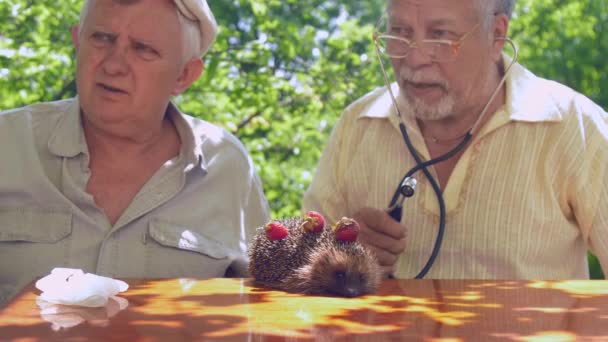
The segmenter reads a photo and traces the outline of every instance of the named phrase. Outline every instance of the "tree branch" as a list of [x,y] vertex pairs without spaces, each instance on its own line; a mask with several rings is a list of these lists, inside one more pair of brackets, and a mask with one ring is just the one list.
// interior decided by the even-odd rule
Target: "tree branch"
[[239,131],[248,125],[254,118],[259,116],[262,114],[261,111],[256,111],[256,112],[245,118],[240,121],[236,128],[232,133],[235,135],[237,135]]

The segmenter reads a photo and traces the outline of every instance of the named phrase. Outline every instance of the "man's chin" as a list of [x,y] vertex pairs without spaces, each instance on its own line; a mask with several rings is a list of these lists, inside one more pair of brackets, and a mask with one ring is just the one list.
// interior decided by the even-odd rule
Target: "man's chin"
[[401,93],[402,97],[400,103],[401,109],[406,116],[407,116],[426,121],[432,121],[441,120],[447,118],[451,115],[453,107],[449,98],[444,97],[431,103],[428,103],[422,99],[412,98],[406,94]]
[[80,106],[84,117],[89,121],[94,122],[98,124],[109,125],[113,125],[118,124],[125,121],[128,115],[124,114],[129,111],[127,111],[121,106],[114,106],[108,105],[104,106]]
[[423,121],[439,121],[447,118],[450,117],[450,113],[443,113],[423,112],[418,112],[414,114],[416,118]]

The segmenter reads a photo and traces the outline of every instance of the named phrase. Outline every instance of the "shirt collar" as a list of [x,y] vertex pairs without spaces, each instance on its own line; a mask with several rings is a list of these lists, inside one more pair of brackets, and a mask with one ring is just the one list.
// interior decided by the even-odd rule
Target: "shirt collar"
[[60,118],[48,141],[48,148],[51,153],[61,157],[75,157],[81,153],[88,154],[88,150],[82,127],[78,96],[67,102],[64,113]]
[[190,118],[177,109],[177,107],[170,101],[167,111],[169,116],[176,128],[181,141],[180,154],[179,158],[185,160],[185,170],[190,171],[191,170],[200,164],[201,169],[206,172],[207,168],[207,162],[203,153],[203,138],[197,134],[194,134],[194,132]]
[[[536,122],[554,122],[562,120],[561,112],[556,105],[555,95],[551,93],[552,87],[547,87],[547,81],[538,77],[518,63],[514,63],[506,82],[507,86],[506,108],[511,120],[517,121]],[[503,62],[506,67],[513,61],[509,56],[503,54]]]
[[[561,121],[562,117],[561,113],[556,106],[554,95],[550,92],[550,88],[546,86],[546,81],[538,77],[518,63],[514,63],[505,83],[507,92],[506,99],[505,113],[509,119],[515,121],[538,122],[544,122]],[[386,118],[391,119],[397,116],[389,93],[385,86],[370,95],[373,101],[361,111],[359,118]],[[391,88],[398,102],[402,101],[398,85],[396,82],[391,84]],[[503,64],[507,67],[511,62],[511,58],[503,53]],[[415,121],[405,117],[407,124],[412,125]]]
[[[396,115],[396,113],[390,94],[388,90],[385,86],[373,92],[367,96],[371,97],[371,102],[363,109],[359,115],[359,118],[389,118]],[[399,85],[395,82],[390,85],[393,93],[396,97],[400,97]]]
[[[49,151],[57,156],[71,158],[76,156],[82,153],[88,156],[88,149],[82,126],[82,122],[78,97],[76,97],[69,102],[65,108],[65,114],[61,116],[48,142]],[[174,124],[178,133],[181,142],[180,153],[178,159],[185,161],[185,168],[187,172],[200,164],[201,170],[206,171],[207,163],[203,154],[203,142],[201,138],[193,133],[193,129],[188,122],[184,114],[180,112],[174,104],[170,102],[167,109],[167,114]]]

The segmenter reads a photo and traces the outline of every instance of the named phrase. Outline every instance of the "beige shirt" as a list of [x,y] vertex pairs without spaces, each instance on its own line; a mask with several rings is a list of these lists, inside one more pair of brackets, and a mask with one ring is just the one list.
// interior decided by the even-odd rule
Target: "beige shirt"
[[256,229],[269,221],[269,210],[260,182],[246,151],[237,139],[225,131],[211,124],[179,113],[172,104],[168,112],[176,127],[182,143],[179,156],[165,163],[143,187],[113,227],[85,189],[90,174],[88,151],[81,124],[77,99],[40,104],[0,113],[0,304],[33,279],[48,274],[55,267],[80,268],[87,272],[113,277],[159,278],[164,277],[222,277],[229,269],[239,275],[246,275],[247,244]]
[[[608,117],[605,111],[585,97],[558,83],[538,78],[520,65],[515,64],[506,84],[507,90],[506,105],[497,111],[470,143],[450,177],[443,193],[447,210],[445,234],[439,255],[427,278],[569,279],[590,277],[585,253],[589,249],[597,255],[604,270],[608,270]],[[386,208],[404,174],[415,165],[400,134],[397,115],[386,89],[382,88],[368,94],[347,108],[335,127],[320,161],[314,179],[304,198],[303,210],[318,210],[334,221],[343,216],[350,216],[363,207]],[[439,210],[435,195],[427,179],[420,171],[416,176],[418,187],[415,196],[405,200],[401,222],[407,227],[408,244],[396,263],[396,276],[406,278],[415,277],[428,260],[438,232]],[[409,134],[418,153],[428,160],[429,154],[415,120],[406,119]]]

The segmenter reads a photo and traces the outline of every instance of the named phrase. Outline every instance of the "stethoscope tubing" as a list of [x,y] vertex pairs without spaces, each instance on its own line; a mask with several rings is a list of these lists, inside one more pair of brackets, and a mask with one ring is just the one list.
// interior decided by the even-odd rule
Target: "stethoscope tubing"
[[[417,171],[422,171],[432,187],[437,198],[440,214],[439,216],[440,220],[436,237],[431,254],[426,263],[420,271],[415,277],[415,279],[420,279],[424,278],[431,268],[439,254],[443,240],[445,231],[446,215],[445,202],[439,184],[428,169],[428,167],[446,160],[452,157],[464,148],[470,142],[472,135],[469,131],[458,145],[446,153],[436,158],[426,161],[422,160],[416,151],[411,141],[404,124],[400,122],[399,127],[405,143],[408,149],[415,160],[417,165],[408,171],[403,178],[400,183],[401,184],[409,177],[413,176]],[[389,212],[389,215],[399,223],[401,220],[402,206],[400,205]],[[395,193],[389,207],[393,207],[401,195],[401,185]]]

